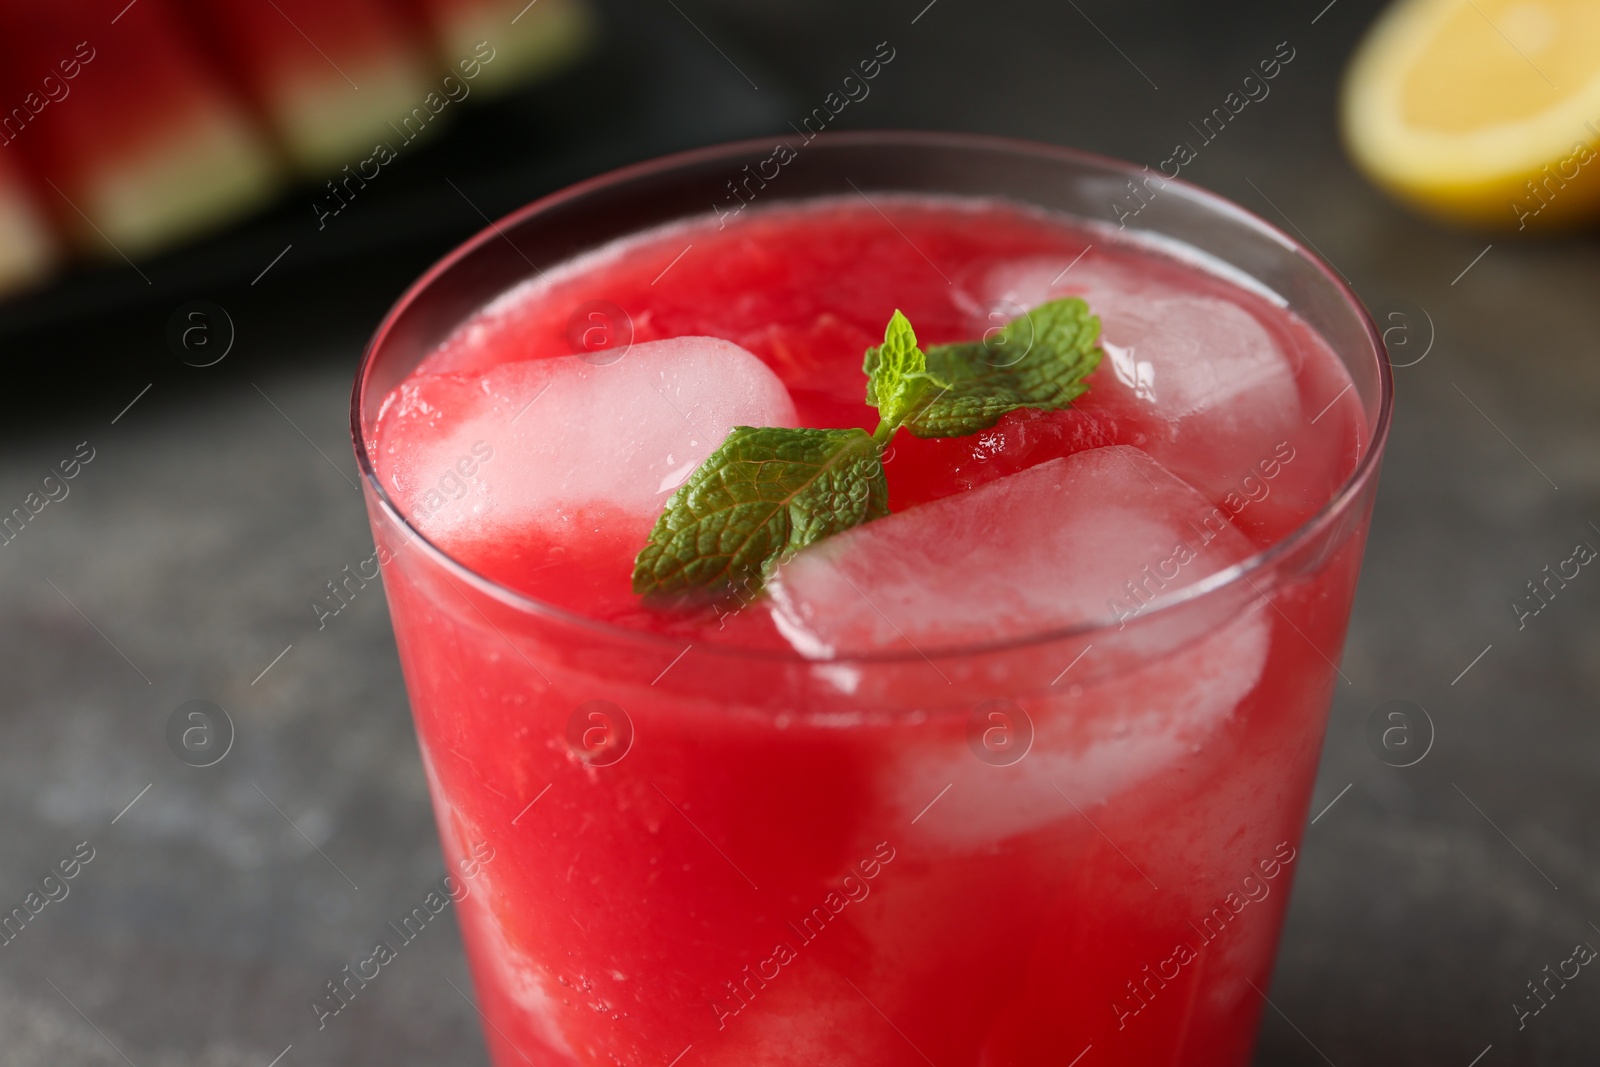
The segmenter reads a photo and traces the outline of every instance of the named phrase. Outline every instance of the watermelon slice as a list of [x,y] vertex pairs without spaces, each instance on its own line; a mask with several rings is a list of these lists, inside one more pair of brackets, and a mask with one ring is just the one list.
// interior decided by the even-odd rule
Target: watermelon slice
[[18,167],[16,154],[0,148],[0,297],[39,281],[54,264],[58,253],[56,240],[49,227],[47,214],[40,207],[32,189]]
[[166,0],[82,0],[76,3],[0,3],[0,41],[5,53],[0,68],[0,129],[9,148],[25,156],[62,224],[83,246],[106,256],[137,257],[213,225],[261,201],[272,190],[275,167],[270,151],[237,101],[212,73]]
[[439,56],[454,73],[473,80],[473,88],[494,94],[554,73],[583,55],[594,35],[595,19],[588,0],[408,0],[416,12],[432,27]]
[[240,87],[270,121],[281,143],[301,167],[318,178],[368,155],[377,141],[394,141],[396,126],[433,91],[432,62],[408,22],[381,0],[182,0],[183,8],[214,43]]

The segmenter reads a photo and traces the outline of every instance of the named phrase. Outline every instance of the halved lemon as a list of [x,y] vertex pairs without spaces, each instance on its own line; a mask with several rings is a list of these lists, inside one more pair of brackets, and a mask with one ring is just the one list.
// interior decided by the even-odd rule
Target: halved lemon
[[1380,17],[1358,49],[1343,86],[1342,125],[1348,147],[1357,164],[1377,183],[1424,212],[1453,222],[1519,229],[1541,228],[1600,216],[1600,0],[1399,0]]

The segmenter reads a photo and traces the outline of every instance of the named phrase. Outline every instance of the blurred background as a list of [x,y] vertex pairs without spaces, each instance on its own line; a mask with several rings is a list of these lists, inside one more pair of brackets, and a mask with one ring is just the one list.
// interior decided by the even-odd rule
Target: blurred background
[[[1395,427],[1291,909],[1257,1063],[1592,1064],[1600,978],[1579,976],[1533,1016],[1528,988],[1585,942],[1600,947],[1600,714],[1600,580],[1576,559],[1600,545],[1600,248],[1587,222],[1600,99],[1586,90],[1600,64],[1600,12],[1582,0],[1415,0],[1352,60],[1384,6],[1372,0],[1249,2],[703,0],[113,0],[51,5],[0,2],[0,341],[10,382],[0,422],[0,514],[23,515],[0,536],[0,912],[21,904],[64,859],[81,862],[69,892],[0,946],[0,1065],[484,1064],[460,943],[447,916],[323,1033],[306,1003],[443,873],[386,610],[375,588],[320,625],[308,602],[372,552],[348,438],[348,390],[363,343],[386,308],[427,265],[495,218],[572,181],[674,150],[791,129],[883,41],[896,58],[833,126],[948,129],[1034,138],[1159,166],[1188,141],[1182,177],[1221,193],[1313,246],[1348,279],[1385,329],[1398,387]],[[179,760],[168,723],[192,699],[226,708],[226,740],[206,767]],[[1263,59],[1288,56],[1265,97],[1229,104]]]

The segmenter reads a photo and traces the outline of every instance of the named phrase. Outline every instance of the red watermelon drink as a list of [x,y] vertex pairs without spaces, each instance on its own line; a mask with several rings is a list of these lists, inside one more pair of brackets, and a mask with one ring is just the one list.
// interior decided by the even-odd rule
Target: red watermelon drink
[[775,177],[770,146],[734,145],[621,172],[542,201],[466,246],[420,282],[379,329],[357,385],[354,428],[398,642],[447,859],[478,870],[460,914],[496,1064],[883,1065],[1242,1064],[1248,1060],[1294,871],[1388,420],[1389,383],[1370,322],[1335,278],[1285,237],[1208,194],[1171,182],[1128,229],[1101,221],[1131,168],[1041,146],[932,135],[870,135],[791,144]]

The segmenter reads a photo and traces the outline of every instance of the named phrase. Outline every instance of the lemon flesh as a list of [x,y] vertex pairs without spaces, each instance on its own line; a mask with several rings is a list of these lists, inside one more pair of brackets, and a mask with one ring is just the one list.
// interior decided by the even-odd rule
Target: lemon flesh
[[1399,0],[1374,25],[1351,63],[1342,92],[1343,133],[1355,162],[1378,184],[1426,213],[1451,221],[1513,229],[1545,228],[1600,216],[1600,0]]

